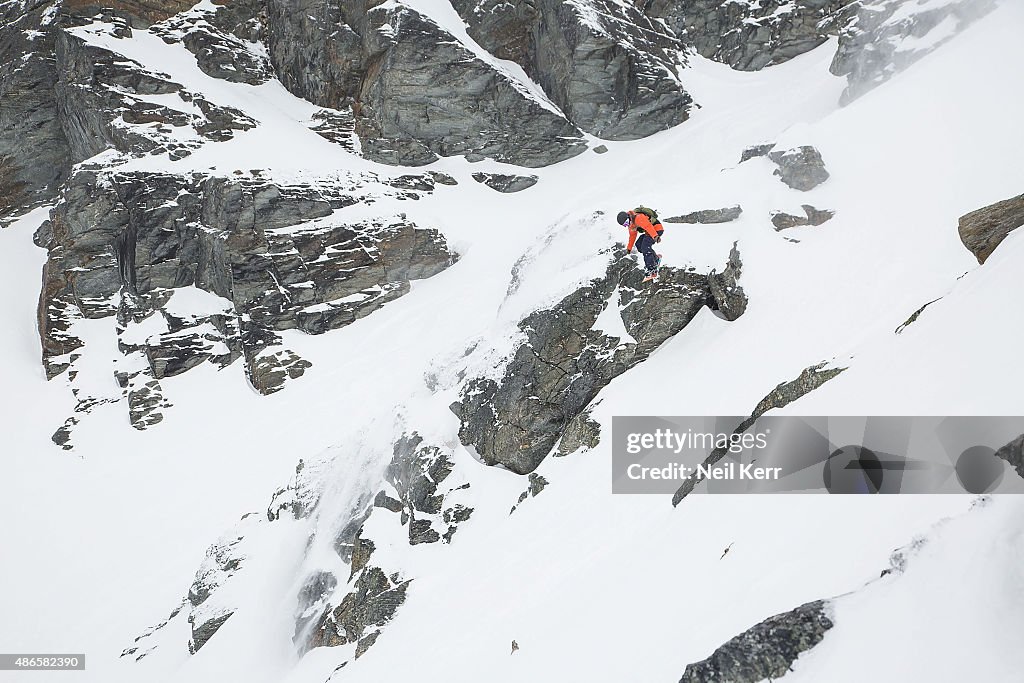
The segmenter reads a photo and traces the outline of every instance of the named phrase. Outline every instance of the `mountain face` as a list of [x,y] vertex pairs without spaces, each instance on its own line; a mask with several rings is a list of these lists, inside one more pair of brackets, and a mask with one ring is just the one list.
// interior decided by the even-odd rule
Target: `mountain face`
[[[889,414],[1012,414],[1020,412],[1021,178],[1019,5],[993,0],[564,0],[357,0],[8,0],[0,5],[0,284],[11,317],[0,347],[11,368],[2,481],[20,482],[3,495],[6,517],[31,520],[0,532],[0,544],[31,560],[4,569],[10,608],[0,639],[28,652],[52,648],[52,623],[63,623],[61,649],[89,648],[88,681],[536,680],[843,681],[864,675],[854,656],[873,644],[881,680],[1013,680],[1024,663],[1000,638],[965,633],[971,619],[1009,633],[1019,610],[1020,506],[1010,499],[931,497],[825,502],[814,496],[703,496],[692,481],[670,497],[609,495],[612,418],[630,415]],[[649,283],[614,214],[641,204],[658,208],[665,226],[659,279]],[[996,455],[1020,471],[1021,436],[1013,435]],[[64,542],[38,545],[55,528]],[[934,594],[963,586],[946,604]]]

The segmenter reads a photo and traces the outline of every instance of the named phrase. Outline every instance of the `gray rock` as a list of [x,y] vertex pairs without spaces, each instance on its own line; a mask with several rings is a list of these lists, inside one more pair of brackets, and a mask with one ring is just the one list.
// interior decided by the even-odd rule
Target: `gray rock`
[[767,144],[756,145],[745,148],[741,154],[740,164],[753,158],[764,157],[775,148],[775,143],[769,143]]
[[421,166],[441,156],[467,155],[534,167],[546,165],[579,154],[587,148],[576,127],[519,90],[508,78],[471,52],[429,18],[404,4],[354,3],[337,6],[324,0],[304,0],[299,3],[270,0],[268,7],[269,56],[287,89],[321,106],[337,109],[351,108],[364,155],[378,162]]
[[[846,368],[826,368],[827,363],[823,362],[804,369],[796,379],[780,383],[759,402],[752,412],[750,417],[741,422],[734,431],[735,434],[745,433],[758,418],[770,410],[784,407],[821,386],[843,372]],[[692,492],[702,479],[697,477],[691,477],[673,495],[672,503],[675,507],[688,495]],[[705,468],[709,468],[723,458],[728,452],[727,448],[715,448],[704,461]]]
[[684,64],[677,37],[632,4],[603,0],[575,3],[541,0],[523,3],[509,3],[498,0],[457,0],[453,4],[467,23],[470,36],[496,56],[519,63],[573,123],[592,134],[611,140],[639,139],[687,120],[692,100],[674,74]]
[[748,299],[739,281],[742,271],[742,263],[736,242],[734,242],[727,265],[720,274],[715,271],[711,272],[708,277],[708,282],[712,298],[718,311],[726,320],[733,321],[739,318],[745,311],[748,303]]
[[589,417],[589,410],[586,410],[569,421],[559,441],[556,456],[567,456],[582,449],[591,450],[596,448],[600,441],[601,426]]
[[525,176],[477,172],[472,176],[477,182],[482,183],[499,192],[506,193],[511,193],[518,192],[533,186],[538,182],[538,177],[533,175]]
[[598,154],[603,154],[608,152],[608,149],[606,145],[601,144],[593,148],[592,147],[592,151]]
[[687,666],[679,683],[758,683],[762,681],[779,679],[791,670],[792,665],[802,653],[818,645],[834,624],[829,613],[829,604],[820,600],[805,604],[789,612],[773,616],[756,625],[722,645],[707,659]]
[[[67,355],[82,344],[67,333],[75,316],[104,317],[117,313],[117,297],[135,307],[121,322],[120,329],[151,315],[161,316],[167,332],[150,336],[145,344],[121,342],[121,353],[136,360],[116,375],[129,403],[133,424],[140,428],[157,422],[165,405],[158,381],[209,361],[221,367],[243,357],[248,380],[265,395],[280,390],[286,381],[300,377],[311,365],[283,346],[277,331],[296,328],[316,335],[351,323],[408,291],[410,280],[432,276],[454,262],[438,232],[418,228],[400,217],[356,225],[325,222],[309,228],[278,233],[278,229],[329,216],[334,208],[353,201],[339,185],[282,187],[261,180],[190,177],[150,173],[113,174],[101,181],[96,171],[81,170],[69,180],[48,229],[49,252],[39,310],[39,328],[49,377],[68,369]],[[225,298],[224,313],[181,320],[161,309],[176,288],[193,285]]]
[[976,257],[979,263],[984,263],[987,259],[1010,232],[1024,225],[1024,193],[1022,195],[996,203],[969,213],[960,218],[958,230],[962,242]]
[[55,43],[58,30],[54,25],[43,25],[43,16],[53,3],[40,0],[0,5],[0,101],[4,102],[0,109],[0,226],[5,217],[11,217],[55,196],[60,184],[71,170],[71,153],[61,123],[55,90],[58,79],[58,69],[55,55]]
[[333,610],[327,611],[321,618],[309,643],[310,647],[326,646],[330,647],[359,642],[370,628],[383,626],[389,622],[405,600],[409,581],[394,581],[379,568],[371,566],[362,570],[352,585],[352,589]]
[[716,224],[734,221],[739,218],[742,213],[742,207],[736,204],[735,206],[717,209],[706,209],[679,216],[670,217],[664,219],[664,223],[709,224]]
[[850,4],[848,0],[763,0],[757,3],[725,2],[718,0],[652,0],[646,4],[646,12],[651,17],[664,20],[685,44],[693,46],[702,56],[725,63],[736,69],[752,71],[787,61],[822,44],[844,24],[846,18],[845,7]]
[[[473,449],[486,464],[500,464],[519,474],[531,473],[550,452],[570,422],[583,412],[605,384],[643,360],[666,340],[685,327],[711,297],[706,277],[665,267],[655,288],[641,284],[642,273],[622,250],[617,252],[605,276],[585,285],[552,308],[536,312],[519,323],[526,341],[515,351],[501,380],[477,378],[467,382],[461,400],[450,407],[461,420],[460,441]],[[592,328],[606,304],[619,307],[624,326],[637,343],[620,345],[618,340]],[[616,288],[620,291],[619,301],[609,301]]]
[[850,3],[852,17],[846,21],[839,35],[839,46],[830,68],[834,75],[847,77],[848,85],[841,98],[841,103],[846,104],[889,79],[941,45],[996,6],[995,0],[954,0],[948,3],[912,3],[905,0],[882,0],[869,3]]
[[770,152],[767,156],[779,167],[774,173],[789,187],[802,191],[808,191],[825,182],[830,177],[820,153],[816,148],[809,146],[803,146],[792,150]]
[[806,204],[801,206],[806,214],[803,216],[798,216],[782,212],[775,212],[772,216],[772,222],[776,231],[803,226],[819,226],[834,217],[834,212],[827,210],[821,210]]

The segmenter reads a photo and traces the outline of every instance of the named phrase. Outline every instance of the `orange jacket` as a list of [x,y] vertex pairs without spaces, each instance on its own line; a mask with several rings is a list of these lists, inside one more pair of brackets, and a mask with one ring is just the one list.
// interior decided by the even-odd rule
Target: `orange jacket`
[[627,251],[631,251],[634,246],[640,230],[644,231],[653,239],[658,239],[658,228],[652,224],[649,218],[645,214],[629,211],[630,220],[629,231],[629,241],[627,247]]

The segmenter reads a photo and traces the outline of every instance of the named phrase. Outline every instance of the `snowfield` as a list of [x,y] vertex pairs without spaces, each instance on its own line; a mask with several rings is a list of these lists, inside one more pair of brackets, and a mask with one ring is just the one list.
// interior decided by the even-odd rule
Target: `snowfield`
[[[170,407],[162,423],[142,433],[130,427],[123,404],[100,405],[76,427],[74,451],[60,451],[49,437],[75,405],[63,375],[47,383],[40,362],[35,310],[44,252],[31,242],[49,207],[37,209],[0,232],[3,376],[0,473],[0,651],[87,653],[87,670],[76,674],[0,672],[0,681],[324,683],[397,681],[677,681],[685,668],[759,621],[812,600],[835,597],[835,628],[797,662],[786,683],[1020,681],[1024,655],[1015,641],[1024,627],[1024,501],[1011,497],[692,496],[673,509],[668,497],[611,495],[611,419],[617,415],[743,415],[778,384],[821,362],[848,370],[783,410],[802,415],[1023,415],[1024,229],[1011,234],[982,267],[958,239],[957,220],[962,214],[1024,191],[1024,42],[1024,2],[1004,1],[999,8],[899,75],[842,109],[837,102],[847,82],[828,73],[835,42],[762,72],[743,73],[693,55],[679,77],[702,108],[673,130],[535,170],[539,184],[521,193],[502,195],[473,180],[473,172],[517,172],[518,167],[446,157],[430,166],[459,180],[413,202],[388,198],[336,211],[346,221],[405,213],[420,226],[438,228],[460,257],[456,264],[350,326],[318,336],[286,331],[285,344],[313,364],[306,375],[266,398],[249,388],[239,362],[219,371],[208,364],[162,382]],[[666,265],[721,270],[735,241],[742,257],[748,312],[729,323],[705,308],[689,326],[602,391],[592,411],[604,438],[594,450],[546,460],[537,471],[551,484],[509,513],[528,481],[506,469],[485,466],[458,442],[459,421],[447,407],[458,398],[460,376],[498,376],[518,335],[515,323],[605,272],[611,246],[627,237],[613,215],[642,203],[666,216],[741,204],[741,218],[719,225],[668,225],[661,247]],[[365,497],[379,488],[397,436],[412,430],[455,451],[456,472],[472,483],[461,501],[476,511],[450,544],[409,545],[402,529],[371,516],[375,563],[411,578],[407,600],[366,655],[337,670],[352,648],[318,648],[300,656],[292,642],[297,592],[308,575],[320,569],[349,573],[330,543]],[[124,161],[124,168],[174,171],[264,168],[276,180],[340,177],[353,170],[395,177],[410,169],[381,166],[347,152],[306,128],[314,108],[273,81],[256,87],[206,77],[185,48],[138,29],[130,40],[82,29],[81,35],[173,77],[187,88],[244,111],[261,125],[173,163],[166,156]],[[238,609],[201,651],[190,656],[185,611],[143,641],[146,657],[119,656],[181,604],[211,543],[243,533],[245,566],[217,597]],[[744,147],[771,141],[781,150],[810,144],[819,149],[832,178],[806,194],[783,185],[765,157],[738,163]],[[89,356],[78,385],[115,400],[122,396],[111,371],[117,352],[113,318],[81,321]],[[308,520],[265,521],[272,494],[290,481],[301,458],[322,502]],[[836,212],[824,226],[774,230],[771,211],[799,212],[802,203]],[[173,294],[176,315],[209,315],[231,303],[190,287]],[[879,578],[892,552],[923,537],[902,571]],[[449,2],[418,2],[424,12],[452,22]],[[598,325],[616,337],[626,332],[618,315],[604,315]],[[936,301],[900,334],[894,330],[929,301]],[[520,88],[538,88],[506,64]]]

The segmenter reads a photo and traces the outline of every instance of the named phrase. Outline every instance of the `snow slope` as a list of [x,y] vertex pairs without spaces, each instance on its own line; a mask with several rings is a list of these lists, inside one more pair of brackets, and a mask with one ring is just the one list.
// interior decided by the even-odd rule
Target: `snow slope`
[[[308,571],[337,560],[304,546],[310,532],[327,538],[360,496],[380,483],[396,435],[410,428],[439,443],[457,446],[451,377],[468,362],[484,371],[508,349],[514,324],[523,314],[551,304],[604,268],[603,249],[625,236],[607,215],[642,202],[667,215],[740,203],[745,214],[729,225],[670,226],[662,248],[667,265],[720,268],[736,240],[750,306],[743,318],[728,324],[707,310],[652,357],[605,388],[593,413],[608,438],[613,414],[744,414],[778,383],[823,360],[850,370],[787,409],[806,414],[1022,413],[1024,366],[1017,361],[1024,320],[1019,304],[1024,238],[1013,234],[981,268],[956,237],[957,216],[1021,191],[1024,95],[1013,85],[1024,80],[1024,5],[1009,2],[909,70],[844,109],[835,105],[845,83],[827,73],[835,44],[758,73],[741,73],[695,57],[682,77],[703,108],[679,128],[539,170],[540,183],[521,194],[500,195],[470,179],[474,171],[515,171],[499,163],[444,159],[431,166],[460,180],[416,201],[341,209],[345,217],[404,211],[420,225],[438,227],[463,258],[355,325],[317,337],[286,333],[286,344],[314,364],[310,373],[278,394],[260,398],[246,386],[239,364],[218,372],[207,365],[162,383],[173,406],[162,424],[141,434],[129,428],[122,407],[104,405],[79,426],[70,456],[49,444],[55,421],[74,405],[60,378],[44,382],[33,321],[42,253],[30,238],[46,212],[40,209],[0,233],[5,321],[0,340],[5,363],[0,544],[7,559],[0,572],[1,628],[3,650],[87,652],[87,681],[325,681],[341,661],[337,650],[320,648],[299,659],[290,641],[296,589]],[[473,517],[450,546],[409,547],[399,540],[377,552],[413,580],[408,600],[371,650],[333,680],[380,681],[414,675],[420,680],[677,680],[686,665],[763,618],[810,600],[858,590],[885,568],[889,553],[945,516],[967,511],[969,497],[908,497],[870,500],[805,497],[694,497],[674,510],[666,498],[610,496],[610,439],[591,452],[547,460],[538,471],[552,484],[509,515],[526,479],[481,465],[459,446],[456,466],[472,478]],[[839,625],[793,674],[793,680],[838,680],[833,669],[869,642],[879,663],[895,661],[911,646],[921,665],[972,623],[949,611],[914,619],[936,585],[961,585],[964,606],[976,592],[1005,610],[985,623],[1019,625],[1020,572],[997,573],[1022,552],[1015,503],[999,501],[943,537],[944,551],[889,584],[876,586],[840,603]],[[303,126],[313,109],[272,82],[255,88],[208,78],[185,50],[138,29],[131,40],[97,39],[219,102],[242,108],[263,125],[173,163],[157,158],[125,162],[127,168],[267,169],[277,178],[325,176],[357,169],[400,175],[328,144]],[[301,458],[321,465],[327,502],[311,521],[259,526],[246,540],[250,558],[236,614],[196,656],[188,656],[181,619],[159,633],[157,649],[138,663],[119,653],[180,603],[208,546],[247,512],[262,511]],[[781,185],[764,158],[736,164],[744,146],[767,141],[819,147],[833,178],[806,195]],[[777,233],[768,222],[770,210],[796,210],[803,202],[838,212],[829,224]],[[96,329],[87,339],[97,382],[113,393],[111,329]],[[970,659],[950,657],[932,662],[933,681],[973,679]],[[993,645],[986,680],[1001,681],[1020,662]],[[920,627],[907,638],[884,638],[870,629],[884,618]],[[878,681],[907,681],[914,663],[871,670]],[[893,332],[917,307],[943,296],[900,336]],[[992,568],[945,560],[973,548]],[[528,252],[522,283],[508,296],[512,267]],[[476,341],[482,348],[466,361],[462,351]]]

